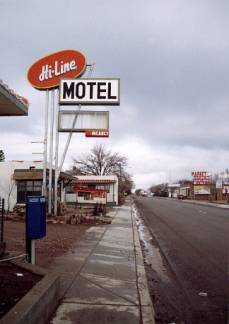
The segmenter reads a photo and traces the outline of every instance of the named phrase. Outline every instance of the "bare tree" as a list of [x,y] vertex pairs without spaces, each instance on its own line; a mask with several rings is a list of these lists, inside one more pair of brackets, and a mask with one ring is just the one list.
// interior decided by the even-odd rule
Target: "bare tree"
[[115,174],[120,177],[124,171],[124,169],[127,165],[127,158],[116,153],[112,153],[111,151],[106,150],[103,145],[97,145],[92,148],[90,153],[73,160],[74,162],[74,173],[80,175],[108,175]]
[[70,172],[76,175],[97,175],[101,176],[112,175],[117,175],[119,179],[119,191],[123,193],[125,192],[130,193],[133,186],[133,182],[130,174],[126,171],[127,163],[127,158],[117,153],[113,153],[105,148],[103,145],[95,145],[92,149],[90,153],[73,160],[74,162],[73,170]]
[[6,161],[5,160],[5,156],[3,150],[0,150],[0,162]]

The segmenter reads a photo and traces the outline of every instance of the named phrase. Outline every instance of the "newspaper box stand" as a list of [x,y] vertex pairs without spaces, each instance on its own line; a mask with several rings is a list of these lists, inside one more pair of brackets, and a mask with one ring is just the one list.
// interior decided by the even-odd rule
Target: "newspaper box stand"
[[28,196],[27,198],[26,211],[26,251],[28,255],[28,262],[33,263],[35,263],[35,239],[39,239],[45,236],[46,236],[46,201],[44,196]]

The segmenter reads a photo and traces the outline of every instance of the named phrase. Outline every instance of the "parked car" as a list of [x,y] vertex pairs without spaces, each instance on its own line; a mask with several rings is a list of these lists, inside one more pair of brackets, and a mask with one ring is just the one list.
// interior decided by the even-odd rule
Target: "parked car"
[[180,194],[176,197],[181,200],[186,199],[187,199],[187,196],[183,195],[184,194]]

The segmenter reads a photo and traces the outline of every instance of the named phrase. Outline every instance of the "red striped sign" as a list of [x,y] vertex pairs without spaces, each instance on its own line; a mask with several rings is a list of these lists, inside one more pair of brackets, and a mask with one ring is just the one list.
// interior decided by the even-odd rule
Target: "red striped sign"
[[107,130],[88,130],[90,131],[86,131],[85,134],[86,137],[107,137],[105,138],[109,137],[109,131]]

